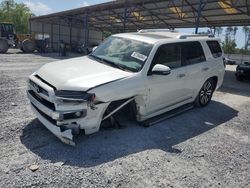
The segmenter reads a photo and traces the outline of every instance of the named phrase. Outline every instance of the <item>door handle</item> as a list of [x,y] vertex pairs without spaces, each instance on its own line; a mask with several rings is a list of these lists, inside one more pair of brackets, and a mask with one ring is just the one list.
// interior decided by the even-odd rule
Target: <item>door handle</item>
[[178,74],[177,77],[181,78],[186,76],[186,74]]
[[206,71],[210,69],[207,67],[204,68],[202,68],[202,71]]

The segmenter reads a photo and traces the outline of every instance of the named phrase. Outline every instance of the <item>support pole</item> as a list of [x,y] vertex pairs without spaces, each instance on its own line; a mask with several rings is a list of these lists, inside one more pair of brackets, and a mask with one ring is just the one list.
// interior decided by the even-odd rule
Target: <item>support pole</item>
[[196,21],[195,34],[198,34],[198,27],[199,29],[200,21],[201,13],[206,4],[205,2],[202,1],[204,0],[200,0],[199,3],[198,13],[197,14]]
[[44,41],[44,23],[42,23],[42,38]]
[[32,29],[31,20],[29,18],[29,34],[32,34]]
[[51,40],[51,47],[52,51],[54,51],[53,44],[54,41],[53,40],[54,35],[53,28],[53,24],[51,22],[51,34],[50,38],[51,36],[50,42]]
[[70,51],[72,51],[72,21],[70,24]]
[[126,28],[127,16],[127,6],[124,10],[123,23],[123,32],[126,32]]
[[59,23],[59,44],[61,40],[61,25]]
[[88,16],[89,15],[85,14],[84,19],[84,28],[85,32],[84,41],[85,46],[88,47],[89,39],[89,29]]
[[59,23],[58,27],[59,25],[59,32],[58,30],[59,34],[59,40],[57,45],[59,48],[59,53],[60,51],[61,38],[61,25]]

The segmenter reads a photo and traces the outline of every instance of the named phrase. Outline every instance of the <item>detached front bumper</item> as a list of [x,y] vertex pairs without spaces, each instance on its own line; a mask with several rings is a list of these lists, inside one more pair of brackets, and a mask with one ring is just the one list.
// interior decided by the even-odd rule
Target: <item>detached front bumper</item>
[[61,128],[53,124],[41,115],[41,111],[40,113],[39,110],[31,104],[31,107],[34,112],[38,118],[49,131],[50,131],[56,136],[64,143],[74,146],[75,146],[75,141],[74,143],[73,138],[72,129],[68,129],[64,131],[61,130]]
[[63,103],[55,99],[54,90],[53,86],[51,86],[45,83],[40,79],[32,75],[29,81],[29,87],[27,91],[27,96],[30,102],[32,110],[33,110],[38,118],[44,125],[46,127],[56,136],[63,142],[74,146],[75,144],[73,140],[73,135],[80,132],[80,128],[81,120],[85,118],[87,114],[87,105],[83,103]]
[[63,142],[74,146],[76,144],[73,140],[75,135],[80,133],[80,130],[83,130],[86,135],[94,133],[99,130],[103,115],[109,103],[101,103],[97,105],[91,107],[87,102],[83,101],[79,102],[75,101],[65,101],[62,99],[57,99],[55,95],[55,88],[51,85],[35,75],[30,76],[28,91],[27,89],[27,96],[31,104],[31,107],[40,121],[56,136]]
[[[30,101],[32,110],[33,110],[38,118],[44,125],[46,127],[56,136],[63,142],[67,144],[72,145],[74,146],[75,144],[73,140],[73,136],[72,131],[78,132],[80,131],[80,127],[76,124],[66,123],[62,119],[64,115],[70,114],[78,112],[82,112],[83,110],[66,111],[62,111],[58,112],[59,111],[54,111],[48,107],[38,101],[36,97],[32,95],[30,89],[27,93],[28,98]],[[86,116],[86,112],[85,114],[82,114],[82,117]],[[69,129],[65,129],[65,124],[68,128]],[[64,129],[61,128],[64,127]]]

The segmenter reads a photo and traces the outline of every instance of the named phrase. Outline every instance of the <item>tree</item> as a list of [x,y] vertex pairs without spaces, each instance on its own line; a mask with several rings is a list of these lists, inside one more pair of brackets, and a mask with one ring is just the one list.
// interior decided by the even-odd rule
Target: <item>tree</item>
[[243,33],[244,31],[245,37],[245,42],[244,49],[246,50],[248,46],[248,38],[250,34],[250,28],[248,26],[244,26],[242,29]]
[[233,27],[229,26],[231,27],[227,27],[225,33],[225,34],[226,39],[224,40],[232,41],[232,38],[231,38],[234,30]]
[[29,22],[29,18],[33,15],[30,10],[25,4],[21,3],[17,3],[13,0],[4,0],[0,5],[0,22],[9,22],[14,24],[15,28],[17,33],[28,33]]
[[234,40],[227,40],[226,42],[226,40],[222,43],[222,47],[225,53],[230,53],[228,54],[236,53],[236,46],[237,46]]
[[222,27],[215,27],[215,32],[218,38],[219,36],[220,38],[221,33],[222,35],[223,29]]
[[236,35],[238,28],[239,27],[234,27],[233,30],[233,40],[235,40]]
[[223,43],[222,44],[223,49],[225,53],[236,53],[236,45],[237,47],[235,40],[236,33],[238,28],[236,27],[232,28],[234,27],[227,27],[225,31],[225,39]]

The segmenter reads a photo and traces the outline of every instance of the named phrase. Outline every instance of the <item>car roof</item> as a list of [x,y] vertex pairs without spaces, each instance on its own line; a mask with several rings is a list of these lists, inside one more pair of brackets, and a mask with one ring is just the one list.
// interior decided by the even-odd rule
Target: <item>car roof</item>
[[127,38],[153,44],[160,42],[179,42],[184,39],[190,41],[210,40],[220,40],[210,35],[196,34],[194,34],[180,33],[176,31],[166,30],[157,29],[155,30],[150,29],[148,30],[141,30],[137,32],[125,33],[123,33],[112,35],[118,37]]

